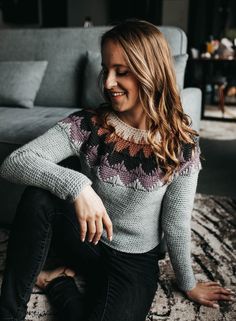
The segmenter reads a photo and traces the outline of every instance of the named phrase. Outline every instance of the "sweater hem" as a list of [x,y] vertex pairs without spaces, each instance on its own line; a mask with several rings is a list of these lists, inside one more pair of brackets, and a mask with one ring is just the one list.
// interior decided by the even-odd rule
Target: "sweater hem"
[[113,242],[105,241],[104,239],[100,239],[101,242],[107,246],[119,252],[130,254],[143,254],[150,251],[160,244],[160,241],[153,245],[140,251],[139,250],[133,251],[133,247],[132,250],[128,250],[131,248],[127,248],[127,250],[122,247],[122,248],[113,244],[111,243]]

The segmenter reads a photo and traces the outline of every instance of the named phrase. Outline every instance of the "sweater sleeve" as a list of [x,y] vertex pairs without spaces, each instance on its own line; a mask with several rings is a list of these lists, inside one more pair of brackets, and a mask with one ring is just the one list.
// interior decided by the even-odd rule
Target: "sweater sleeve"
[[0,168],[0,176],[14,183],[30,185],[40,187],[48,190],[57,196],[62,199],[74,200],[85,186],[93,183],[83,174],[74,170],[58,165],[59,162],[71,156],[75,155],[79,156],[79,152],[83,142],[88,138],[90,132],[80,129],[82,117],[72,114],[57,124],[42,135],[16,150],[5,159]]
[[165,237],[170,258],[176,277],[177,284],[181,290],[186,291],[195,287],[196,283],[192,268],[191,251],[191,218],[196,190],[198,177],[201,166],[199,157],[200,153],[199,146],[194,158],[184,163],[182,170],[175,177],[172,182],[168,187],[164,196],[162,212],[162,227]]

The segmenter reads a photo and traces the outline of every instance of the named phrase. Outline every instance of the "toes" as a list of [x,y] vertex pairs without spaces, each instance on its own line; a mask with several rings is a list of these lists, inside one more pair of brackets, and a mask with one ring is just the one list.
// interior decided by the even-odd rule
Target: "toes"
[[35,284],[37,286],[40,288],[44,288],[45,286],[45,276],[43,271],[41,272],[40,273],[37,278]]
[[67,276],[74,277],[75,276],[75,272],[69,268],[67,268],[64,270],[64,274]]

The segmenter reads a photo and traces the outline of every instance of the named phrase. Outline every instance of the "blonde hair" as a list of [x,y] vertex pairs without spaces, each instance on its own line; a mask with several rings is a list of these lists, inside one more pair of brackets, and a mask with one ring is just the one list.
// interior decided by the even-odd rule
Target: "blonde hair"
[[[199,135],[196,131],[191,128],[191,120],[189,116],[184,113],[181,102],[179,92],[177,86],[172,57],[168,44],[164,37],[157,27],[150,23],[145,21],[135,20],[130,20],[119,24],[103,34],[101,41],[101,49],[109,39],[122,47],[125,59],[128,66],[139,82],[139,98],[146,115],[148,132],[148,142],[151,146],[155,155],[158,164],[165,174],[164,181],[168,181],[172,175],[180,166],[180,156],[184,143],[191,144],[193,154],[196,141],[192,138]],[[109,110],[106,107],[101,114],[105,124]],[[156,140],[157,133],[161,136],[160,142]],[[103,92],[108,102],[109,100],[106,91]]]

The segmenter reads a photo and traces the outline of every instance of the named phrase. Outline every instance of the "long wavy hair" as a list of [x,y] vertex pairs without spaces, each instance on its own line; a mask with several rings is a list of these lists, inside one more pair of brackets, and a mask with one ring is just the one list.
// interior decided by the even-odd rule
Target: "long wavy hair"
[[[164,181],[168,181],[172,175],[180,167],[180,157],[183,146],[185,143],[192,147],[192,155],[194,154],[196,142],[193,138],[199,136],[197,132],[191,128],[191,118],[183,112],[179,91],[177,86],[172,57],[168,44],[163,35],[156,26],[146,21],[134,20],[128,20],[117,25],[103,34],[101,41],[101,49],[106,42],[111,40],[121,46],[123,50],[124,57],[128,66],[139,82],[139,98],[146,116],[148,132],[148,142],[151,146],[155,155],[158,164],[165,174]],[[105,89],[104,96],[108,103],[107,107],[99,108],[98,113],[103,121],[103,125],[109,127],[106,120],[110,110],[109,104],[110,100]],[[161,139],[157,141],[157,133],[159,133]]]

